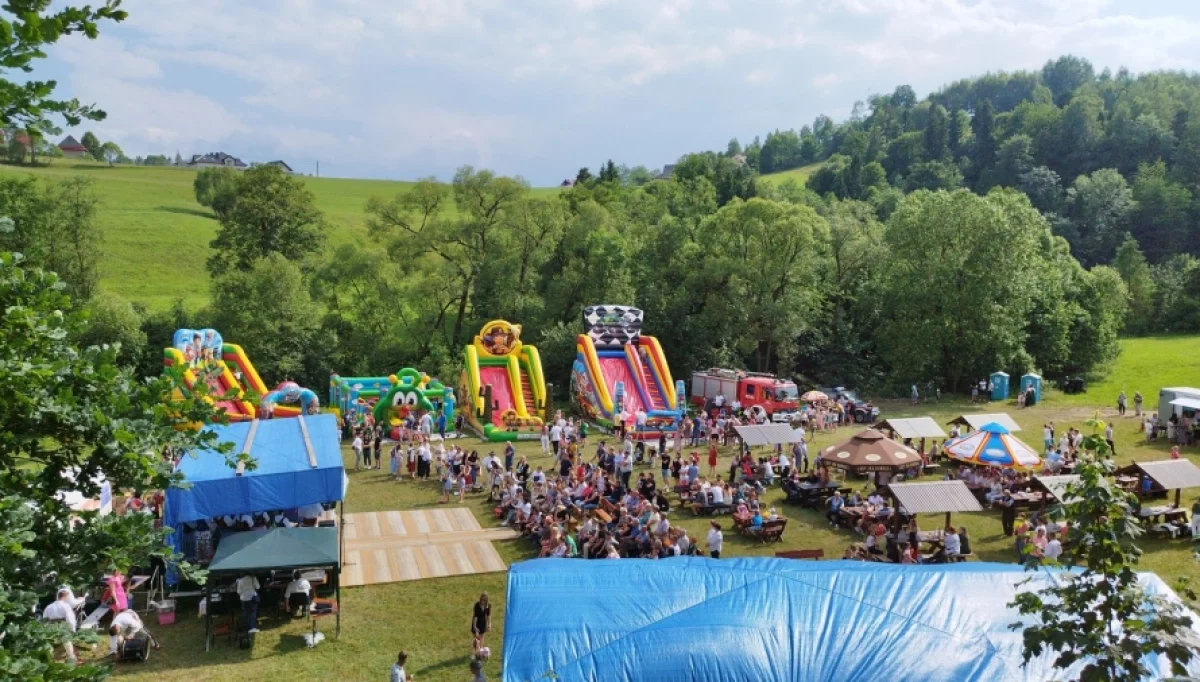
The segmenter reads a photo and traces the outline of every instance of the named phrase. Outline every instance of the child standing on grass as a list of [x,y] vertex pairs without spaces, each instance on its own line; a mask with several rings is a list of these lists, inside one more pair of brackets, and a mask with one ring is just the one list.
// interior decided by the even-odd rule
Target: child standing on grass
[[489,599],[487,593],[482,593],[478,601],[474,604],[473,609],[471,625],[471,629],[473,637],[473,653],[477,655],[484,644],[484,637],[491,628],[490,609]]
[[447,469],[442,479],[443,483],[443,495],[439,503],[444,504],[449,503],[451,493],[455,488],[457,483],[456,478],[452,469]]

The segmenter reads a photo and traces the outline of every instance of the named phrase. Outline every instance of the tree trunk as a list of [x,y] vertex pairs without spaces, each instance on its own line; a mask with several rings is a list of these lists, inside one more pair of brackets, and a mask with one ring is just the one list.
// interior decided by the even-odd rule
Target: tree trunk
[[461,345],[461,334],[465,319],[466,310],[473,280],[473,278],[468,278],[464,283],[463,289],[461,294],[453,332],[451,340],[451,350]]

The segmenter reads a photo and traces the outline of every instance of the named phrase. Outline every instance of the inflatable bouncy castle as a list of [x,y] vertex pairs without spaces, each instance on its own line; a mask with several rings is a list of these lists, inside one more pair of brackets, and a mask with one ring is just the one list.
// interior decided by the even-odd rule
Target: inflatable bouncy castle
[[282,382],[273,389],[268,389],[240,345],[224,342],[220,333],[213,329],[179,329],[174,333],[171,346],[164,350],[164,371],[175,374],[178,381],[177,391],[189,393],[199,381],[204,381],[209,389],[207,399],[226,412],[231,421],[278,417],[292,417],[302,414],[314,414],[320,411],[319,398],[314,392],[289,381]]
[[328,405],[331,409],[338,410],[339,416],[350,415],[356,423],[361,421],[367,414],[372,413],[375,405],[383,395],[388,392],[391,384],[389,376],[373,377],[343,377],[335,373],[330,378]]
[[460,382],[460,407],[470,426],[488,440],[497,441],[539,438],[549,405],[548,388],[544,380],[540,358],[536,348],[520,341],[521,326],[497,319],[486,324],[465,351],[465,367]]
[[[585,308],[583,317],[585,332],[577,337],[577,356],[572,369],[570,393],[576,406],[588,420],[611,429],[620,418],[635,426],[628,431],[637,439],[656,439],[664,432],[677,432],[683,409],[684,394],[682,382],[674,383],[663,351],[656,338],[641,334],[643,312],[637,308],[615,305],[595,305]],[[645,415],[644,424],[637,426],[640,413]]]

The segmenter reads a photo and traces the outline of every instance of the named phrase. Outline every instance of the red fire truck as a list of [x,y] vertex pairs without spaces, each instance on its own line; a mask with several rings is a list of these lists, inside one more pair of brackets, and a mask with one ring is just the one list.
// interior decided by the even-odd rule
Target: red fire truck
[[782,380],[771,374],[750,372],[719,368],[712,368],[705,371],[694,372],[692,377],[691,394],[692,403],[703,408],[707,412],[721,407],[732,408],[736,401],[744,411],[763,412],[774,422],[788,422],[796,415],[799,406],[797,385],[793,382]]

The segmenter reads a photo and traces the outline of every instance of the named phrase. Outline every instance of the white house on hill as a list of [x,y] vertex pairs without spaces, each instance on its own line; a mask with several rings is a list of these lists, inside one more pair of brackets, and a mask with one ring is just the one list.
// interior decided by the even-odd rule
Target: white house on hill
[[248,165],[239,159],[223,152],[211,152],[211,153],[200,155],[193,155],[191,159],[186,165],[190,168],[201,168],[230,167],[240,171],[248,168]]

